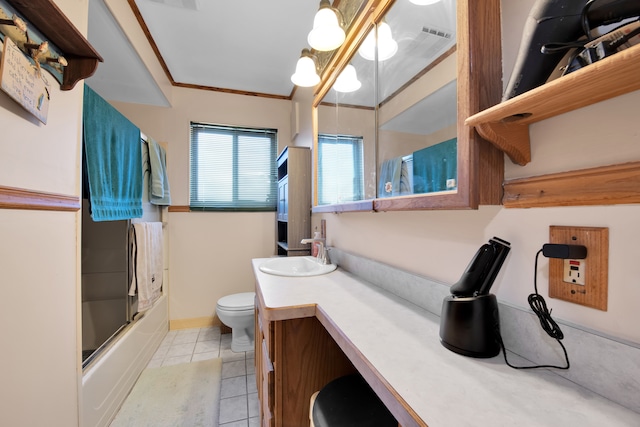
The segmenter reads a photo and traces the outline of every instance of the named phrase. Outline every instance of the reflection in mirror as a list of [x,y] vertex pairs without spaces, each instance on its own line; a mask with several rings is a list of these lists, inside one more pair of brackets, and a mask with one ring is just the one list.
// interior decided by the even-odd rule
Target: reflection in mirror
[[[457,190],[457,159],[456,56],[456,0],[440,0],[433,4],[418,5],[406,0],[398,0],[389,10],[384,18],[366,37],[350,61],[361,83],[360,89],[350,92],[335,91],[336,85],[326,93],[317,109],[318,155],[317,173],[318,205],[333,204],[384,197]],[[362,192],[355,190],[358,163],[355,145],[346,145],[348,141],[360,140],[362,148]]]
[[374,198],[376,194],[375,165],[375,138],[376,128],[375,124],[374,69],[373,63],[356,56],[339,76],[318,107],[317,205],[345,203]]
[[[388,24],[394,39],[398,45],[396,54],[382,61],[380,55],[377,63],[379,108],[378,115],[378,187],[377,198],[457,190],[457,171],[456,126],[457,120],[456,97],[456,64],[455,57],[456,9],[455,0],[442,0],[434,4],[418,5],[405,1],[397,1],[386,15],[379,27]],[[382,51],[382,31],[379,30],[378,42]]]

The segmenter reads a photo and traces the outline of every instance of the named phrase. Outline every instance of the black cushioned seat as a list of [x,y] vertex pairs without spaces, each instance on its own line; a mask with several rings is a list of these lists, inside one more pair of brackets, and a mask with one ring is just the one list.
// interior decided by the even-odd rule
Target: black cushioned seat
[[312,417],[315,427],[398,427],[398,423],[383,403],[360,375],[349,375],[334,380],[321,389],[316,398],[312,411]]

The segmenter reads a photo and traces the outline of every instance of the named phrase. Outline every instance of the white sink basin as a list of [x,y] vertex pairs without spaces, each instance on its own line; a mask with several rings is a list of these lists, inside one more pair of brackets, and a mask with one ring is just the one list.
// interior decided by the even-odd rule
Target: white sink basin
[[338,267],[334,264],[329,264],[323,265],[317,262],[315,257],[309,256],[304,256],[300,257],[283,257],[273,258],[262,263],[259,268],[262,272],[274,275],[296,277],[306,277],[326,274],[333,271]]

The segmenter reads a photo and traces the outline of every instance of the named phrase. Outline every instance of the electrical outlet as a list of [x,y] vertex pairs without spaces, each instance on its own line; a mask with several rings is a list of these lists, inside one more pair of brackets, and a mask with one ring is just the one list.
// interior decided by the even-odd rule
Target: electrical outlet
[[567,259],[549,258],[549,297],[560,299],[600,310],[607,311],[608,295],[608,227],[579,227],[551,226],[549,243],[559,244],[580,245],[587,247],[587,255],[585,259]]
[[563,274],[563,281],[567,283],[575,284],[580,285],[585,285],[585,272],[586,260],[570,259],[564,259]]

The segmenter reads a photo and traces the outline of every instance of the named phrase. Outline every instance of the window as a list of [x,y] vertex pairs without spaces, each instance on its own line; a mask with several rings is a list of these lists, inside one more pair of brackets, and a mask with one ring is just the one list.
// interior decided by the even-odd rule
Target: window
[[318,139],[318,204],[322,205],[361,200],[364,198],[363,193],[363,138],[355,136],[319,134]]
[[262,211],[275,211],[277,195],[276,160],[277,148],[277,131],[272,129],[257,129],[196,123],[191,122],[190,179],[190,209],[195,210]]

